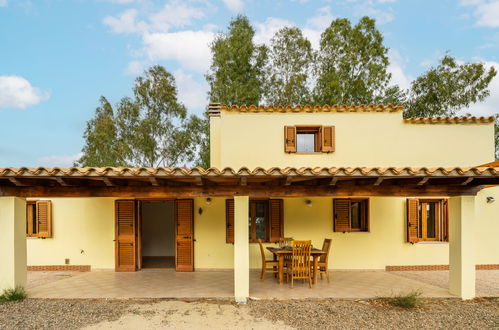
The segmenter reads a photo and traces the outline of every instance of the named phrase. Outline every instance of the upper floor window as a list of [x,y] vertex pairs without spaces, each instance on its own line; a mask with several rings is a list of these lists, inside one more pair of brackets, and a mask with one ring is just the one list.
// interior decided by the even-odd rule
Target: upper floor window
[[322,152],[326,153],[333,152],[335,148],[335,140],[334,136],[335,130],[335,126],[326,126],[312,125],[308,126],[304,125],[299,125],[295,126],[285,126],[284,135],[285,152],[292,153],[314,153]]

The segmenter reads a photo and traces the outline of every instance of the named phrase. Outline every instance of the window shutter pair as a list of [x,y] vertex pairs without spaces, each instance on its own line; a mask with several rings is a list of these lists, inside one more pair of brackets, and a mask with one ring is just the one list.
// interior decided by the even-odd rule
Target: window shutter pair
[[350,232],[351,230],[350,221],[351,203],[350,199],[333,199],[334,227],[334,232]]
[[[320,126],[320,151],[324,153],[335,152],[335,126]],[[285,143],[284,141],[285,148],[285,152],[290,153],[297,153],[296,130],[296,126],[284,126],[284,135]]]
[[[283,199],[269,199],[269,217],[268,221],[270,238],[270,242],[275,242],[279,241],[279,238],[283,237],[284,232],[283,227],[284,218],[283,211]],[[226,243],[234,243],[234,199],[226,199]]]
[[52,212],[51,201],[36,201],[36,218],[38,225],[38,237],[48,238],[52,238]]

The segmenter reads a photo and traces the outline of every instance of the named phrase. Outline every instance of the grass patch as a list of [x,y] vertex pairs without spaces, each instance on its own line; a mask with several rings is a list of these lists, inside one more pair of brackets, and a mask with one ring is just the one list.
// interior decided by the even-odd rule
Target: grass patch
[[422,296],[422,291],[420,290],[414,290],[407,294],[401,294],[395,295],[391,297],[386,298],[386,300],[390,305],[402,308],[408,309],[412,309],[418,307],[422,305],[421,294]]
[[5,289],[0,297],[0,303],[2,303],[12,301],[17,301],[22,300],[26,298],[26,294],[25,289],[21,286],[16,286],[15,288],[7,289]]

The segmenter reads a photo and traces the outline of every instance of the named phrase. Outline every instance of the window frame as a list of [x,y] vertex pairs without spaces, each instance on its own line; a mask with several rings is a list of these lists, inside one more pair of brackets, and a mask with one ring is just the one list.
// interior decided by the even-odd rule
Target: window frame
[[[295,125],[296,133],[296,153],[299,154],[322,153],[322,140],[321,133],[322,126],[320,125]],[[299,151],[298,148],[298,135],[300,134],[314,134],[314,150],[313,152],[305,151]]]
[[248,241],[251,243],[258,243],[258,240],[256,236],[256,232],[257,227],[256,222],[256,206],[258,202],[263,202],[265,206],[265,214],[264,218],[265,230],[265,238],[261,241],[269,244],[270,240],[270,227],[269,204],[269,199],[250,199],[249,202],[249,212],[248,217],[249,225],[248,223],[250,236]]
[[[446,242],[449,240],[444,237],[445,233],[443,231],[445,226],[444,222],[447,222],[447,228],[448,226],[448,214],[446,220],[444,213],[444,199],[420,198],[422,199],[418,199],[418,240],[421,242]],[[427,238],[427,221],[426,212],[422,212],[424,205],[429,203],[436,203],[435,218],[435,238]],[[423,219],[423,214],[426,221],[426,223]]]
[[[355,198],[333,198],[333,232],[339,232],[366,233],[370,232],[370,197],[357,197]],[[337,230],[337,226],[336,222],[337,220],[336,216],[335,203],[336,200],[349,200],[349,228],[345,231],[341,230]],[[352,228],[352,204],[359,202],[365,204],[364,209],[362,213],[363,217],[360,221],[360,228]]]

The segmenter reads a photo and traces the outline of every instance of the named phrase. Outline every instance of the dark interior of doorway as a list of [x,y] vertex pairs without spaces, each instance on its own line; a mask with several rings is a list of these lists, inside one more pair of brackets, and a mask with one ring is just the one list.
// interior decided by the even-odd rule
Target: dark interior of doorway
[[142,201],[140,209],[141,211],[141,231],[141,269],[162,269],[175,268],[175,222],[174,201]]

